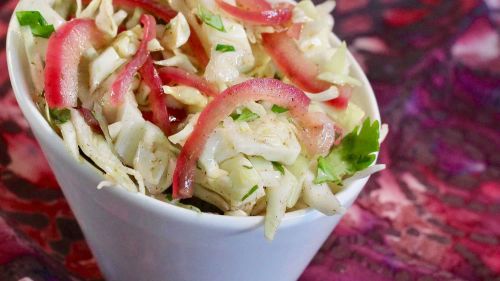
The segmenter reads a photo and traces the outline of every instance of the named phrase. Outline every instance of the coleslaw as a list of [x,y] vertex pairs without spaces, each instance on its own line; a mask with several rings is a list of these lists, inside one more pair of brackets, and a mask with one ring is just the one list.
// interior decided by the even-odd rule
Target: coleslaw
[[50,124],[61,136],[69,152],[79,161],[89,161],[103,173],[105,179],[97,188],[112,186],[152,197],[170,204],[200,212],[212,212],[232,216],[265,215],[265,236],[272,241],[285,212],[311,207],[327,215],[342,213],[343,209],[335,194],[350,182],[381,170],[385,165],[374,164],[380,144],[387,132],[387,127],[365,117],[365,112],[349,98],[362,83],[352,76],[346,43],[338,44],[332,32],[334,1],[327,1],[316,6],[309,0],[296,1],[284,0],[21,0],[16,13],[26,51],[34,88],[33,99]]

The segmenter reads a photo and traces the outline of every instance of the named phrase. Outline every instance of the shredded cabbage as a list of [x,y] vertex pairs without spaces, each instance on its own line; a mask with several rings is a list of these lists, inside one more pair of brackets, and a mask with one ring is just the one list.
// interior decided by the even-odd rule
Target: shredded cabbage
[[101,0],[99,11],[95,18],[96,23],[99,29],[111,37],[115,37],[117,34],[118,27],[114,19],[114,10],[112,0]]
[[196,89],[191,87],[185,86],[176,86],[172,87],[168,86],[163,86],[163,91],[164,89],[165,94],[169,95],[175,98],[179,102],[187,106],[192,111],[196,112],[200,111],[207,105],[208,101],[207,97],[203,95]]
[[[359,95],[357,88],[363,83],[352,75],[352,59],[345,42],[340,42],[331,32],[334,22],[331,12],[336,4],[332,0],[315,6],[311,0],[265,0],[273,6],[293,5],[291,21],[279,26],[253,25],[228,15],[212,0],[167,0],[168,4],[178,13],[169,23],[157,18],[156,37],[147,42],[147,49],[157,69],[163,66],[180,68],[218,87],[219,91],[253,78],[274,78],[293,85],[294,77],[288,77],[286,66],[264,48],[261,34],[286,31],[291,27],[302,27],[299,34],[293,28],[288,39],[295,43],[306,59],[317,65],[317,78],[332,85],[321,93],[305,93],[310,100],[308,111],[330,119],[335,126],[342,142],[333,146],[327,156],[309,155],[297,138],[301,130],[291,118],[299,111],[295,108],[263,101],[227,104],[234,111],[221,121],[207,137],[194,170],[193,196],[218,208],[220,213],[229,216],[245,216],[264,215],[265,237],[272,241],[286,212],[311,207],[327,215],[342,214],[344,210],[335,194],[353,182],[384,169],[384,165],[370,165],[375,160],[378,144],[384,140],[388,131],[387,125],[369,127],[369,132],[353,130],[363,124],[371,124],[362,108],[350,101],[345,109],[339,109],[324,103],[339,97],[339,88],[345,86],[353,88],[353,95]],[[77,18],[91,18],[106,36],[104,46],[94,46],[84,51],[78,66],[78,107],[92,109],[92,116],[82,117],[83,109],[50,109],[42,95],[45,86],[44,73],[47,39],[34,36],[29,28],[20,27],[38,104],[50,123],[60,133],[70,154],[81,161],[80,152],[105,174],[105,180],[98,184],[98,188],[115,186],[129,191],[142,193],[172,205],[200,212],[199,208],[171,198],[170,190],[177,164],[177,158],[188,138],[194,140],[201,136],[193,135],[194,129],[204,125],[203,112],[214,98],[206,96],[196,88],[188,86],[190,77],[176,84],[161,85],[164,95],[157,99],[152,97],[147,74],[138,70],[124,93],[123,103],[114,104],[110,98],[110,88],[116,80],[118,70],[136,55],[144,33],[139,20],[146,11],[139,8],[114,6],[112,0],[73,1],[53,0],[20,0],[19,9],[39,11],[48,23],[58,29],[74,10]],[[360,158],[360,166],[348,174],[339,172],[347,152],[358,155],[349,142],[370,151],[366,160]],[[149,120],[157,122],[158,112],[169,117],[170,125],[159,127]],[[205,52],[208,57],[207,66],[198,56],[198,52]],[[70,120],[53,110],[69,110]],[[193,45],[193,36],[197,36],[202,46]],[[207,14],[217,20],[215,24],[206,18]],[[227,0],[229,4],[237,6],[237,0]]]
[[176,50],[175,52],[174,50],[174,55],[166,59],[159,61],[157,61],[153,62],[157,65],[164,66],[169,66],[178,67],[183,69],[191,73],[195,73],[198,71],[197,70],[186,55]]
[[79,152],[77,138],[75,129],[72,123],[68,121],[58,126],[60,130],[65,144],[67,148],[75,159],[80,160],[80,154]]
[[143,13],[142,9],[138,8],[135,8],[133,13],[132,15],[125,24],[127,29],[131,29],[136,26],[139,25],[140,18]]
[[168,137],[168,138],[172,143],[177,144],[184,145],[185,142],[192,132],[199,116],[199,114],[193,114],[188,117],[188,121],[182,130],[181,130],[175,134]]
[[137,150],[133,162],[133,167],[143,176],[146,187],[151,194],[158,194],[166,190],[172,183],[172,169],[168,169],[172,162],[170,161],[173,156],[169,149],[169,144],[167,139],[161,130],[151,123],[146,121],[144,124],[144,134],[137,146]]
[[322,92],[313,94],[309,93],[306,93],[306,95],[312,100],[310,101],[318,102],[322,102],[331,100],[336,98],[339,96],[339,92],[337,87],[335,86],[331,86],[330,88]]
[[[88,157],[100,168],[104,171],[107,177],[129,191],[136,192],[145,193],[144,184],[142,177],[138,172],[124,166],[120,160],[116,157],[105,140],[101,135],[94,133],[77,110],[71,109],[71,122],[73,123],[76,133],[78,144],[83,153]],[[133,175],[138,183],[138,186],[132,181],[129,175]]]
[[101,83],[123,65],[126,63],[126,60],[120,57],[116,50],[112,47],[108,47],[95,59],[90,63],[89,73],[90,77],[90,92],[94,92]]
[[187,42],[191,33],[190,34],[190,29],[186,19],[182,13],[178,13],[177,16],[172,19],[167,25],[164,32],[162,37],[161,42],[164,47],[169,49],[174,50],[179,48]]
[[248,155],[261,156],[270,161],[277,161],[286,164],[293,164],[300,153],[301,148],[294,131],[293,125],[289,123],[287,119],[273,114],[268,114],[250,122],[236,122],[229,118],[224,119],[223,123],[224,133],[226,138],[232,145],[236,151],[244,153]]
[[44,86],[44,71],[42,55],[38,52],[39,48],[37,47],[35,39],[31,31],[30,27],[26,26],[27,27],[20,27],[21,32],[24,42],[26,55],[27,55],[28,62],[30,66],[30,71],[32,79],[33,84],[37,93],[42,93]]
[[308,171],[306,175],[304,183],[302,196],[305,203],[311,207],[321,212],[326,215],[332,215],[339,214],[345,211],[341,204],[337,198],[332,192],[329,187],[326,183],[320,184],[313,184],[314,176],[312,172]]

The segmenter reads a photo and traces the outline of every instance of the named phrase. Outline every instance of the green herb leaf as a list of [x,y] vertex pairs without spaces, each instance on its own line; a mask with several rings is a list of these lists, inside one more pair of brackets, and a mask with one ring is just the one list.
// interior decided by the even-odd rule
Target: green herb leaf
[[214,14],[203,6],[204,5],[199,5],[198,10],[198,17],[206,24],[222,32],[226,32],[221,18],[220,15],[216,15]]
[[272,112],[276,113],[280,114],[278,113],[283,113],[288,111],[288,109],[283,107],[281,107],[277,105],[273,105],[271,109]]
[[235,47],[231,45],[217,44],[215,50],[223,53],[228,52],[233,52],[235,51]]
[[242,114],[236,114],[238,113],[231,114],[232,119],[235,121],[239,121],[243,122],[244,121],[249,122],[259,118],[260,117],[258,114],[254,113],[247,108],[244,108],[241,113]]
[[250,166],[243,165],[244,168],[248,169],[252,169],[254,167]]
[[173,200],[172,194],[166,194],[166,198],[165,196],[166,200],[171,201]]
[[275,170],[279,171],[281,174],[282,175],[286,174],[285,173],[285,171],[283,165],[281,163],[273,161],[272,164]]
[[48,24],[39,11],[16,11],[16,16],[20,25],[23,26],[28,26],[39,25],[43,26]]
[[246,200],[249,196],[253,194],[258,188],[258,185],[254,185],[247,193],[248,194],[245,194],[241,200],[242,201]]
[[62,124],[66,122],[70,119],[71,115],[71,112],[68,110],[70,109],[49,109],[49,114],[52,121],[56,124]]
[[44,26],[39,26],[31,27],[32,33],[35,37],[36,36],[44,38],[49,38],[51,34],[55,31],[55,29],[53,25],[48,25]]
[[340,145],[336,147],[325,157],[318,158],[318,168],[316,177],[313,183],[320,184],[326,182],[332,182],[341,185],[344,178],[352,175],[356,172],[364,169],[371,165],[375,160],[375,152],[379,151],[379,123],[377,120],[372,123],[367,118],[362,125],[361,130],[357,127],[343,139]]
[[40,12],[36,11],[19,11],[15,13],[18,21],[21,26],[30,26],[33,35],[38,37],[49,38],[51,34],[55,31],[54,25],[49,25],[43,17]]

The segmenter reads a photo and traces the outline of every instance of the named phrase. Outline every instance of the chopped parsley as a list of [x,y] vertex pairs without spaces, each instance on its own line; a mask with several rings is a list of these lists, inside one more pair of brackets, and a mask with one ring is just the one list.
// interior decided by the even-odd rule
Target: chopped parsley
[[250,166],[244,165],[242,166],[247,169],[251,169],[254,167]]
[[55,30],[54,26],[48,24],[39,11],[17,11],[16,16],[18,21],[21,26],[29,26],[31,29],[33,35],[38,37],[49,38],[50,36]]
[[222,32],[226,32],[221,18],[220,15],[216,15],[214,14],[203,6],[204,5],[199,5],[198,10],[198,16],[203,22],[209,26],[210,26],[217,30]]
[[288,111],[288,109],[274,104],[271,109],[272,112],[277,113],[283,113]]
[[344,137],[340,145],[332,149],[330,153],[325,157],[318,158],[318,168],[316,177],[313,183],[320,184],[326,182],[332,182],[341,185],[344,178],[364,169],[371,165],[375,160],[375,152],[379,151],[379,123],[376,119],[372,124],[369,119],[366,119],[361,128],[357,127],[350,133]]
[[70,119],[71,115],[71,113],[69,109],[49,109],[49,114],[52,121],[56,124],[62,124],[66,122]]
[[250,196],[258,189],[258,185],[254,185],[247,193],[247,194],[244,195],[241,200],[242,201],[246,200],[249,196]]
[[273,161],[272,164],[275,170],[279,171],[281,174],[282,175],[286,174],[285,173],[285,171],[283,165],[281,163]]
[[219,44],[217,44],[215,50],[223,53],[228,52],[233,52],[235,51],[235,47],[231,45]]
[[244,121],[249,122],[258,119],[260,116],[257,114],[251,111],[247,108],[244,108],[241,112],[240,114],[236,113],[231,114],[231,118],[235,121],[239,121],[243,122]]

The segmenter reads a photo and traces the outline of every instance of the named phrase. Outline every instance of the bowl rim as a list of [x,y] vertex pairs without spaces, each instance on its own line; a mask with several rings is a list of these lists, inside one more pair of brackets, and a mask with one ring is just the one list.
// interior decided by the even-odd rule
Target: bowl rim
[[[25,77],[28,84],[31,79],[30,75],[23,75],[22,65],[15,63],[16,59],[25,55],[25,48],[13,48],[16,31],[19,35],[19,26],[15,18],[16,7],[10,19],[7,33],[6,48],[7,63],[9,76],[14,94],[18,104],[32,131],[36,125],[43,132],[38,137],[47,145],[52,146],[56,158],[63,161],[65,165],[69,165],[74,169],[78,170],[86,177],[98,182],[104,180],[102,173],[90,163],[84,160],[80,162],[76,161],[67,149],[60,149],[56,147],[66,147],[63,141],[50,126],[34,103],[30,94],[22,93],[23,83],[18,78],[18,73]],[[192,222],[197,224],[226,229],[239,229],[250,228],[262,224],[265,216],[256,216],[238,217],[221,215],[209,213],[198,213],[194,211],[172,205],[142,194],[130,192],[120,188],[106,187],[99,192],[105,192],[115,196],[130,206],[141,208],[152,214],[160,216],[174,216],[187,222]],[[350,51],[348,51],[348,58],[352,62],[351,71],[355,72],[362,83],[361,91],[367,100],[365,109],[372,112],[371,117],[380,121],[380,112],[373,89],[363,70]],[[311,207],[286,213],[282,220],[280,228],[288,227],[299,223],[303,220],[312,220],[326,216]],[[343,206],[354,201],[370,177],[354,181],[335,194]],[[27,88],[31,88],[31,85],[23,85]]]

